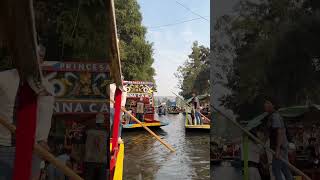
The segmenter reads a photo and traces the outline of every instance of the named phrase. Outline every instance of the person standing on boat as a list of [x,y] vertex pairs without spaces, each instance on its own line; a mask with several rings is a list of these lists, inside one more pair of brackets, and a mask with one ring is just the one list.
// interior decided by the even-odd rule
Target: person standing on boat
[[[35,81],[31,77],[28,81],[28,83],[33,90],[38,93],[38,103],[37,108],[38,108],[36,132],[35,141],[36,142],[46,149],[49,149],[47,144],[47,140],[49,133],[51,125],[51,121],[53,110],[54,98],[51,93],[52,93],[51,88],[45,85],[46,83],[36,85]],[[15,68],[10,70],[0,72],[0,91],[4,93],[0,93],[1,104],[0,107],[0,117],[6,120],[10,123],[15,124],[15,115],[16,117],[15,110],[17,105],[16,102],[18,89],[20,80],[18,72]],[[0,178],[11,179],[13,174],[15,153],[15,139],[13,134],[4,127],[0,125],[0,166],[4,169],[1,169]],[[40,166],[41,160],[38,156],[34,154],[32,160],[32,179],[37,179],[40,175]]]
[[[54,100],[53,93],[54,95],[54,87],[50,84],[48,80],[44,78],[38,79],[32,76],[26,78],[27,80],[26,82],[37,95],[38,101],[37,108],[37,121],[35,138],[35,142],[36,142],[43,147],[48,150],[47,140],[51,126],[51,120],[53,112]],[[0,72],[0,118],[7,121],[12,124],[16,125],[16,109],[19,104],[18,99],[18,95],[19,87],[21,84],[21,78],[19,75],[18,69],[12,68]],[[0,124],[0,166],[1,168],[0,179],[12,179],[13,174],[15,154],[16,150],[15,143],[15,135]],[[41,160],[38,156],[34,154],[32,158],[32,167],[31,171],[32,177],[31,179],[36,180],[39,178],[41,169],[40,166]],[[43,48],[39,47],[38,51],[43,53]],[[41,59],[40,63],[42,63],[42,57]],[[39,55],[43,56],[42,54]]]
[[193,98],[192,102],[194,113],[194,123],[195,125],[199,125],[202,124],[200,112],[200,103],[198,97],[197,97],[195,92],[193,93],[192,94]]
[[283,119],[279,113],[278,108],[274,101],[270,99],[266,99],[264,105],[265,112],[269,113],[269,128],[270,144],[270,148],[275,151],[275,156],[273,156],[272,163],[272,170],[274,177],[275,175],[275,180],[283,180],[282,173],[285,177],[285,180],[293,180],[293,177],[287,164],[280,160],[280,157],[285,160],[288,161],[288,142],[286,132],[286,127]]
[[142,122],[144,122],[144,116],[143,118],[144,114],[144,106],[143,97],[140,97],[139,101],[137,103],[136,115],[138,119]]

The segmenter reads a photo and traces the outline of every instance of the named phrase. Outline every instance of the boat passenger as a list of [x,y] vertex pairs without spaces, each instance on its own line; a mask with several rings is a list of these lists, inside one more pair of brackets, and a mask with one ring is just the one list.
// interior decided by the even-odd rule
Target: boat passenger
[[[261,170],[262,169],[258,169],[261,167],[261,160],[260,158],[263,153],[264,153],[264,149],[255,143],[254,140],[249,137],[247,142],[248,152],[244,152],[243,146],[243,138],[240,138],[234,139],[232,143],[237,144],[242,144],[240,147],[241,155],[241,159],[243,163],[244,159],[244,153],[247,153],[248,157],[248,173],[249,179],[260,180],[262,180],[262,175],[260,174]],[[254,131],[256,132],[251,131],[251,133],[258,137],[258,138],[262,140],[263,138],[263,134],[261,131],[257,130]]]
[[[68,178],[59,170],[51,164],[49,164],[47,168],[47,174],[48,180],[67,180]],[[68,163],[70,160],[70,154],[71,154],[70,150],[66,149],[67,148],[62,148],[58,154],[57,159],[65,165],[68,165]]]
[[192,94],[193,98],[192,103],[193,103],[194,117],[194,124],[197,125],[203,124],[201,119],[200,110],[200,103],[198,97],[197,97],[195,92],[193,93]]
[[278,158],[282,157],[284,160],[288,161],[288,143],[286,131],[286,126],[284,121],[280,114],[279,114],[277,105],[275,104],[275,100],[271,99],[273,98],[269,98],[267,99],[266,99],[264,104],[264,108],[267,113],[269,113],[269,120],[270,128],[269,126],[270,132],[269,131],[270,139],[270,148],[275,151],[275,155],[272,160],[272,170],[274,177],[275,175],[275,180],[283,180],[282,174],[284,175],[286,180],[293,180],[293,177],[289,168],[288,165]]
[[137,103],[136,115],[138,119],[142,122],[144,122],[144,116],[143,118],[144,114],[144,107],[143,98],[141,97]]
[[108,154],[109,150],[106,148],[108,147],[107,143],[109,138],[106,132],[105,131],[105,123],[104,121],[105,119],[103,114],[98,114],[96,115],[96,119],[95,121],[89,120],[89,124],[86,131],[85,140],[86,144],[85,145],[85,151],[84,162],[85,170],[84,175],[85,173],[85,179],[89,179],[102,180],[106,179],[107,175],[107,171],[105,171],[109,168],[107,167],[108,161]]
[[[46,79],[42,79],[41,83],[37,82],[34,77],[29,77],[27,82],[34,92],[36,92],[38,96],[37,115],[37,122],[35,142],[36,142],[48,150],[47,139],[50,131],[52,114],[53,114],[54,97],[52,96],[54,92],[53,87]],[[15,118],[16,114],[15,109],[18,104],[17,101],[19,97],[17,95],[19,89],[20,79],[19,74],[17,69],[11,69],[0,72],[0,92],[0,98],[1,102],[0,107],[0,117],[5,120],[12,124],[16,125]],[[0,177],[0,179],[12,179],[13,174],[15,153],[16,151],[15,147],[14,136],[11,132],[1,125],[0,126],[0,167],[2,167]],[[33,155],[32,164],[32,179],[38,179],[40,175],[40,165],[41,159],[37,155]]]

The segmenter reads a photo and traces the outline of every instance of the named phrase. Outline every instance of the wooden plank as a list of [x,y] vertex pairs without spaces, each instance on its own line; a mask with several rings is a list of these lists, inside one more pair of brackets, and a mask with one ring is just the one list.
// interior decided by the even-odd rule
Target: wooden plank
[[111,47],[107,51],[110,56],[111,61],[112,59],[111,68],[113,79],[117,85],[122,90],[123,90],[122,85],[122,76],[121,78],[122,73],[121,68],[120,53],[117,35],[116,21],[114,4],[114,0],[107,0],[107,1],[106,5],[108,14],[107,13],[108,28],[108,32],[111,36],[108,39],[108,43],[109,41],[108,47]]

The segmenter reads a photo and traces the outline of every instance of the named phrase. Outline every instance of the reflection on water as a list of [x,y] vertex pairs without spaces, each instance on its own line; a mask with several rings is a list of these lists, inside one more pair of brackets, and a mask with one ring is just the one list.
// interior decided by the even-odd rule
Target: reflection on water
[[232,166],[230,162],[226,161],[225,161],[220,164],[222,165],[217,166],[213,166],[212,164],[211,169],[212,173],[211,175],[213,180],[241,180],[242,178],[242,172],[241,168],[236,168],[233,166]]
[[201,132],[190,132],[186,133],[184,127],[184,118],[182,114],[177,115],[167,115],[158,118],[161,120],[170,121],[169,125],[155,131],[157,134],[176,149],[176,153],[171,153],[161,144],[154,138],[144,130],[138,131],[123,132],[123,137],[125,144],[124,177],[124,180],[210,180],[210,160],[209,133]]

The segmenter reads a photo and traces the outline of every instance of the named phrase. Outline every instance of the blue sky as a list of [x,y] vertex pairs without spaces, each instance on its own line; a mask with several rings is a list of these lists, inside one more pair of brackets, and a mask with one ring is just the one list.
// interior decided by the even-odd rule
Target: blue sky
[[[210,0],[177,0],[178,2],[192,10],[194,12],[208,19],[208,21],[202,19],[180,5],[174,0],[138,0],[143,18],[143,25],[148,28],[147,40],[153,43],[154,57],[155,61],[153,65],[157,74],[155,78],[158,88],[157,96],[172,96],[171,91],[177,92],[181,91],[177,87],[178,81],[174,75],[179,65],[183,64],[187,57],[191,52],[191,48],[193,41],[197,40],[201,44],[209,47],[210,41]],[[177,23],[183,21],[191,20],[198,18],[200,19],[171,26],[159,27],[158,26]]]

